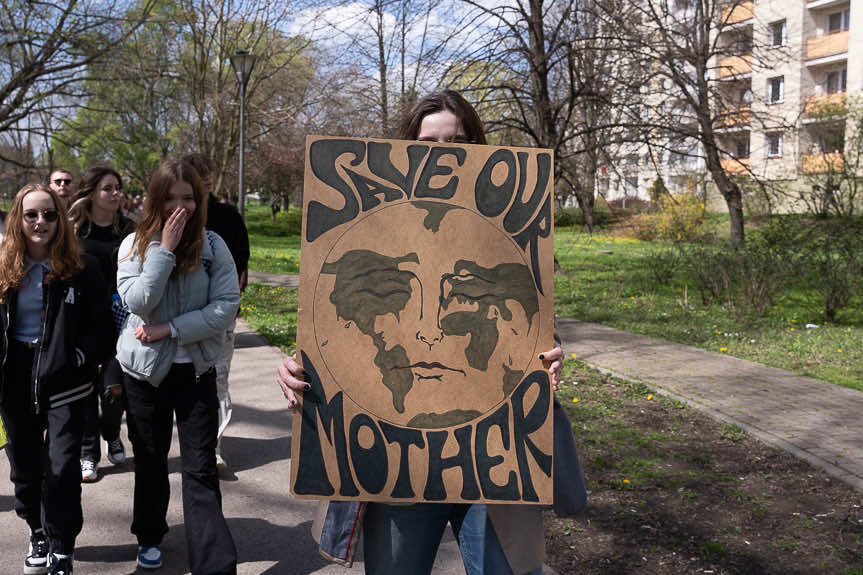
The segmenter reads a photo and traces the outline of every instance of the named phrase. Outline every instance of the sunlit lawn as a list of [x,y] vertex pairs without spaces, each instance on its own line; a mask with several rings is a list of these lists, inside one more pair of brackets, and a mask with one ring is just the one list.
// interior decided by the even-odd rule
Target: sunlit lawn
[[[826,324],[822,321],[821,296],[817,290],[791,286],[780,295],[765,317],[751,318],[745,323],[736,322],[720,305],[702,305],[696,284],[678,272],[667,285],[660,285],[653,276],[648,255],[663,244],[598,233],[591,235],[558,228],[555,233],[555,255],[566,273],[555,277],[556,310],[559,315],[607,325],[636,333],[654,336],[786,369],[863,391],[863,295],[858,295],[851,305],[839,312],[835,323]],[[252,224],[250,269],[265,272],[299,274],[299,234],[283,235],[295,229],[296,214],[283,214],[272,224],[266,209],[256,208],[249,215]],[[272,342],[287,350],[296,344],[296,291],[262,286],[250,286],[243,298],[244,313],[254,328],[272,336]]]
[[719,305],[703,305],[695,283],[678,272],[668,286],[660,285],[653,277],[647,257],[659,244],[598,234],[590,235],[557,229],[555,254],[567,275],[557,275],[555,285],[556,308],[559,315],[603,324],[637,333],[659,337],[758,362],[863,390],[863,296],[858,295],[849,307],[838,312],[836,323],[825,325],[822,320],[820,294],[815,290],[792,288],[782,293],[765,317],[749,319],[748,323],[738,323]]

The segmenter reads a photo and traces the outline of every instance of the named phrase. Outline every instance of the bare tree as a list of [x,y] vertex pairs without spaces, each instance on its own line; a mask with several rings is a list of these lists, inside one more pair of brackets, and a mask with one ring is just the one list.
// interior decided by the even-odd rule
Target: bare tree
[[[85,80],[87,66],[105,59],[135,31],[149,16],[154,2],[150,0],[135,2],[124,0],[93,1],[89,0],[68,0],[57,2],[32,0],[25,2],[0,2],[0,135],[15,131],[44,133],[52,127],[38,122],[41,117],[51,122],[78,104],[86,94]],[[0,158],[13,160],[7,157],[0,150]]]
[[[756,67],[773,65],[776,61],[752,60],[759,47],[751,26],[740,27],[741,22],[752,21],[752,3],[745,0],[639,0],[631,3],[620,0],[602,3],[605,19],[623,41],[621,58],[638,64],[650,78],[646,97],[638,102],[643,111],[638,116],[640,130],[650,138],[644,143],[654,149],[663,149],[673,154],[696,157],[703,160],[714,184],[725,201],[730,215],[730,234],[733,245],[741,246],[744,242],[742,191],[732,172],[746,173],[754,177],[744,162],[738,162],[738,170],[728,169],[729,161],[737,157],[726,135],[731,127],[746,124],[771,126],[775,129],[788,129],[787,119],[768,112],[763,106],[757,110],[749,103],[759,98],[752,90],[738,87],[734,80],[744,77]],[[778,60],[786,56],[782,50],[773,50],[774,58]],[[627,16],[621,17],[621,10],[626,10]]]

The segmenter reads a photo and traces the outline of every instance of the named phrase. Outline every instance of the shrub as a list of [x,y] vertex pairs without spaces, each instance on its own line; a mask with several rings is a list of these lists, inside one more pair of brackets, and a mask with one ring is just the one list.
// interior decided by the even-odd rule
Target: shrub
[[302,211],[296,207],[292,206],[286,211],[281,211],[275,214],[275,218],[271,218],[268,209],[265,216],[262,210],[255,212],[253,216],[251,213],[247,214],[246,222],[247,228],[250,233],[256,233],[271,236],[285,236],[300,235],[302,226]]
[[720,244],[678,244],[677,249],[682,266],[696,279],[704,305],[712,302],[722,304],[736,321],[743,321],[752,315],[761,316],[772,305],[776,297],[784,288],[791,269],[785,249],[766,250],[757,245],[749,244],[740,248],[724,243]]
[[827,321],[834,321],[837,312],[848,305],[850,301],[863,285],[863,240],[861,236],[863,226],[855,225],[848,219],[843,218],[830,221],[820,226],[815,226],[807,237],[808,241],[802,257],[801,269],[808,270],[814,276],[813,283],[820,286],[823,295],[824,309],[824,316]]
[[[569,207],[555,211],[555,227],[584,226],[585,222],[582,210],[577,207]],[[608,224],[611,220],[611,213],[604,202],[597,202],[594,211],[594,225],[597,227],[602,227]]]
[[630,219],[630,224],[633,230],[634,236],[643,241],[654,241],[659,236],[659,225],[658,227],[659,218],[659,214],[639,214]]
[[652,275],[658,284],[665,286],[669,285],[679,264],[679,253],[672,249],[666,248],[662,248],[651,251],[647,254],[646,258],[648,266]]
[[703,233],[705,206],[695,193],[689,191],[675,196],[665,195],[660,198],[659,203],[658,236],[662,238],[677,242],[687,242],[697,240]]

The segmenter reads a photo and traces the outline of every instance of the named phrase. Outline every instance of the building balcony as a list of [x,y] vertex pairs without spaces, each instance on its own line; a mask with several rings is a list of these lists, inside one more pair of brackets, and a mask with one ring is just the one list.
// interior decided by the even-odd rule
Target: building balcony
[[806,99],[804,110],[804,117],[812,119],[825,119],[836,116],[840,116],[844,114],[846,109],[846,93],[841,92],[820,96],[811,96]]
[[848,3],[848,0],[807,0],[807,9],[814,10],[824,8],[830,8],[839,5]]
[[829,171],[841,171],[844,167],[844,157],[842,153],[837,152],[832,153],[810,154],[804,154],[802,157],[802,164],[801,169],[804,174],[812,174],[825,173]]
[[744,127],[749,126],[751,119],[751,108],[747,106],[735,109],[724,110],[717,119],[717,127],[722,128]]
[[738,176],[747,174],[749,171],[749,157],[744,158],[736,158],[724,159],[720,161],[722,169],[730,176]]
[[752,0],[748,0],[740,3],[725,11],[724,16],[724,20],[728,26],[738,24],[752,20],[754,16],[754,3]]
[[806,43],[806,57],[807,61],[815,60],[843,54],[847,55],[849,43],[849,30],[844,31],[817,37],[809,38]]
[[739,56],[730,56],[719,59],[719,79],[732,79],[752,73],[752,54],[747,54]]

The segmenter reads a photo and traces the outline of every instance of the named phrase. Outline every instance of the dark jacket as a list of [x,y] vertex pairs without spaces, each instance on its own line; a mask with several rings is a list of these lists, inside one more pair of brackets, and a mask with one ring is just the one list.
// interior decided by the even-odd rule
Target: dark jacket
[[[110,303],[104,278],[95,259],[85,254],[81,258],[86,267],[70,278],[43,283],[43,304],[40,334],[36,350],[31,381],[30,408],[35,413],[66,404],[89,395],[92,391],[94,378],[99,364],[111,356],[113,337]],[[10,327],[14,325],[17,296],[17,290],[7,293],[0,307],[0,356],[4,369],[0,369],[0,401],[6,385],[21,385],[22,382],[6,381],[5,366],[9,351]]]
[[244,221],[235,207],[231,205],[218,202],[214,196],[210,195],[208,199],[206,229],[213,231],[221,237],[227,245],[234,260],[238,276],[247,270],[250,252],[248,233]]
[[96,258],[99,264],[102,273],[110,289],[110,293],[116,293],[116,275],[119,246],[125,237],[135,231],[135,223],[127,217],[120,215],[118,229],[115,230],[113,224],[109,226],[99,226],[91,223],[80,227],[77,234],[82,251]]

